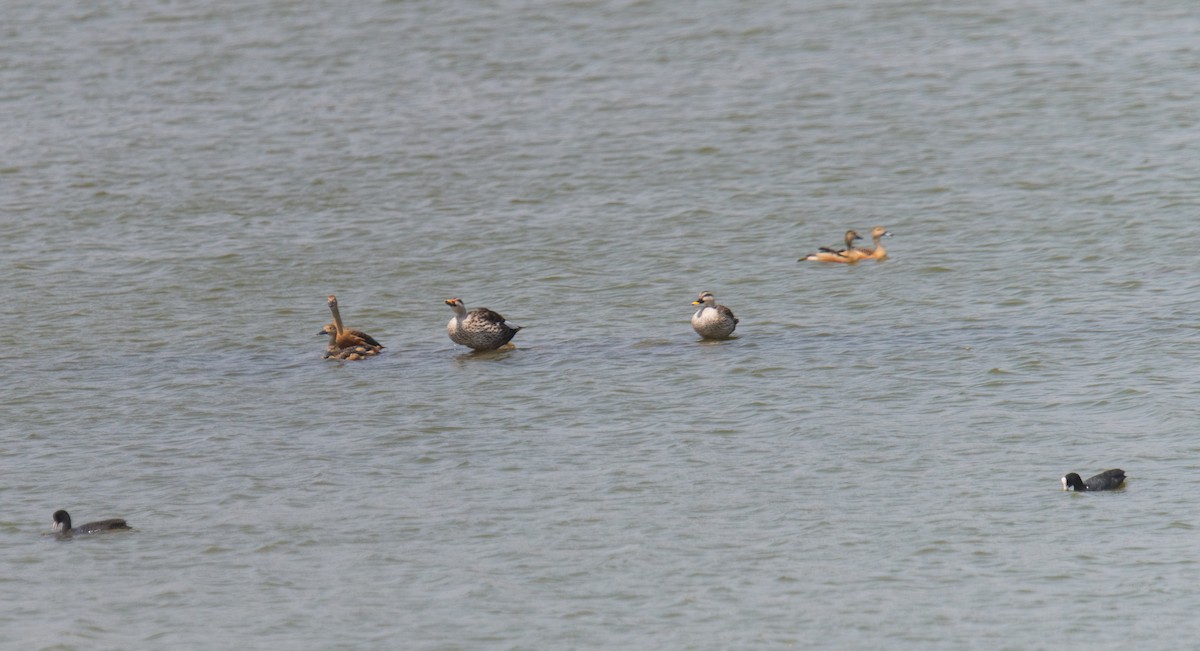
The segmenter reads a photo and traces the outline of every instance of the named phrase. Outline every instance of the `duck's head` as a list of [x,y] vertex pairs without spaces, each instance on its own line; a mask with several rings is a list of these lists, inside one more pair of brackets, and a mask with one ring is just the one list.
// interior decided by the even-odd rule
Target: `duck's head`
[[317,333],[317,335],[330,335],[336,333],[336,325],[333,323],[329,323],[324,326],[322,330]]
[[444,301],[446,305],[450,306],[456,314],[465,314],[465,303],[459,298],[452,298]]
[[699,305],[704,304],[708,302],[715,301],[715,297],[712,293],[707,291],[700,292],[697,300],[692,302],[692,305]]
[[845,243],[848,248],[853,246],[853,242],[862,238],[856,231],[852,230],[848,230],[845,235]]
[[1061,482],[1064,490],[1081,490],[1085,487],[1081,477],[1076,473],[1072,472],[1061,478]]
[[878,239],[885,236],[892,236],[893,234],[888,231],[885,227],[881,226],[877,226],[872,229],[871,235],[873,239]]
[[69,531],[71,528],[71,520],[69,514],[64,510],[59,509],[53,515],[53,531],[60,532]]

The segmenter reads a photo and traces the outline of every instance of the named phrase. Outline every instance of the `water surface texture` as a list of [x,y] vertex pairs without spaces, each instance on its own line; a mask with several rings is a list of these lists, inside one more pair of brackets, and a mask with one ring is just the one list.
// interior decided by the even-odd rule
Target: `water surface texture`
[[[1200,636],[1199,264],[1193,250],[1200,233],[1200,18],[1192,3],[1167,0],[763,2],[299,2],[7,3],[0,25],[0,281],[6,296],[0,436],[0,647],[7,649],[376,649],[1181,648]],[[496,310],[523,327],[509,352],[474,356],[445,337],[449,297]],[[388,345],[382,357],[356,363],[321,360],[331,292],[350,323]],[[798,257],[881,223],[892,231],[889,260],[851,266],[796,262]],[[732,341],[699,342],[688,323],[698,291],[710,290],[742,320]],[[60,507],[80,521],[123,516],[137,531],[61,542],[45,534]],[[1059,477],[1124,467],[1128,489],[1106,494],[1062,493]]]

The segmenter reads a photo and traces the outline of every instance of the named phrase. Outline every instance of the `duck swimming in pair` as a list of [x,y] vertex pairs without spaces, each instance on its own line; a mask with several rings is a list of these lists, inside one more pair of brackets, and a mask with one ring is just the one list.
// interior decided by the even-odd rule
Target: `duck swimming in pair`
[[384,347],[371,336],[359,330],[346,328],[343,323],[335,295],[327,296],[327,302],[334,319],[334,323],[326,325],[317,335],[330,335],[330,342],[326,351],[325,358],[352,359],[360,359],[364,357],[378,354]]
[[443,301],[454,311],[454,317],[448,322],[447,329],[449,337],[454,343],[469,347],[477,351],[496,350],[508,343],[522,327],[509,322],[498,313],[483,307],[473,309],[468,312],[463,301],[457,297]]
[[855,248],[851,249],[851,254],[858,260],[872,259],[879,260],[886,257],[887,253],[881,242],[882,238],[886,236],[891,237],[892,233],[882,226],[877,226],[873,228],[871,233],[873,244],[872,248]]
[[734,332],[739,321],[728,307],[716,304],[714,295],[710,292],[704,291],[699,294],[699,299],[691,303],[702,306],[691,316],[691,324],[696,333],[706,339],[726,339]]
[[857,262],[858,256],[853,253],[854,249],[853,245],[856,240],[863,239],[853,230],[848,230],[844,235],[845,247],[842,249],[835,249],[828,247],[820,247],[817,253],[814,253],[797,260],[800,261],[814,261],[829,262],[852,263]]
[[57,532],[59,536],[69,536],[77,534],[88,534],[131,529],[124,519],[112,519],[90,522],[72,528],[71,518],[66,510],[59,510],[53,513],[53,531]]
[[1084,480],[1076,472],[1069,473],[1061,479],[1063,490],[1086,491],[1096,491],[1113,490],[1121,487],[1125,480],[1125,472],[1120,469],[1111,469]]
[[329,335],[330,339],[323,357],[327,359],[358,360],[379,354],[383,346],[374,347],[367,345],[357,345],[341,348],[337,347],[337,332],[335,323],[328,323],[317,335]]
[[815,261],[848,263],[852,264],[861,260],[870,259],[880,260],[886,257],[887,253],[881,242],[883,237],[892,235],[884,226],[876,226],[871,231],[873,246],[869,248],[855,247],[853,242],[862,239],[854,230],[847,231],[845,235],[845,248],[836,250],[826,247],[821,247],[818,252],[800,259],[799,261]]

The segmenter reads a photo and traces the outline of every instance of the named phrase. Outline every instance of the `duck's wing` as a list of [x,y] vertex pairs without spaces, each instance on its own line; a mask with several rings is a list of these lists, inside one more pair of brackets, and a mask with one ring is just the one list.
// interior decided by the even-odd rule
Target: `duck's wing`
[[821,251],[799,259],[801,261],[841,262],[842,263],[853,263],[857,262],[858,258],[849,256],[839,252]]
[[352,329],[347,331],[350,334],[362,340],[363,344],[379,348],[383,348],[383,345],[379,343],[371,336],[359,330]]
[[521,326],[508,322],[503,316],[496,312],[484,307],[471,310],[472,317],[493,324],[514,330],[519,330]]

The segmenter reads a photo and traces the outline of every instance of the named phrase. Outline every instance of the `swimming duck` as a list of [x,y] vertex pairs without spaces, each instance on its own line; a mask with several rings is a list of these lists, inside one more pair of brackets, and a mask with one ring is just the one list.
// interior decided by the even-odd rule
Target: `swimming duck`
[[[338,309],[337,298],[333,295],[327,296],[327,302],[334,319],[334,331],[331,335],[331,342],[326,352],[335,350],[354,349],[361,347],[373,354],[380,352],[384,347],[371,336],[359,330],[345,328]],[[328,334],[329,325],[318,334]]]
[[1125,472],[1120,469],[1111,469],[1084,480],[1076,473],[1069,473],[1061,479],[1063,490],[1088,491],[1095,491],[1112,490],[1121,487],[1125,480]]
[[381,351],[382,346],[374,347],[367,345],[358,345],[341,348],[337,347],[336,323],[329,323],[317,335],[328,335],[330,339],[323,357],[326,359],[357,360],[376,355]]
[[447,329],[449,337],[455,343],[469,347],[478,351],[495,350],[508,343],[522,327],[507,321],[498,313],[483,307],[473,309],[468,312],[463,301],[457,297],[443,301],[454,310],[455,316],[448,322]]
[[72,527],[70,515],[64,510],[59,510],[53,513],[53,530],[61,536],[69,536],[75,534],[87,534],[131,529],[124,519],[111,519],[91,522],[80,525],[76,527]]
[[729,337],[734,331],[739,321],[728,307],[716,304],[714,295],[706,290],[699,294],[699,299],[691,303],[702,306],[691,316],[691,323],[694,330],[702,337],[708,339],[723,339]]
[[856,263],[862,256],[856,253],[853,245],[854,241],[862,239],[854,230],[848,230],[844,235],[845,245],[843,249],[837,250],[827,247],[820,247],[818,252],[809,255],[799,259],[798,261],[815,261],[849,263]]
[[860,247],[851,249],[851,254],[860,260],[869,259],[879,260],[886,257],[887,253],[881,242],[882,237],[894,235],[882,226],[877,226],[872,229],[871,235],[873,243],[873,247],[869,248],[864,248]]

